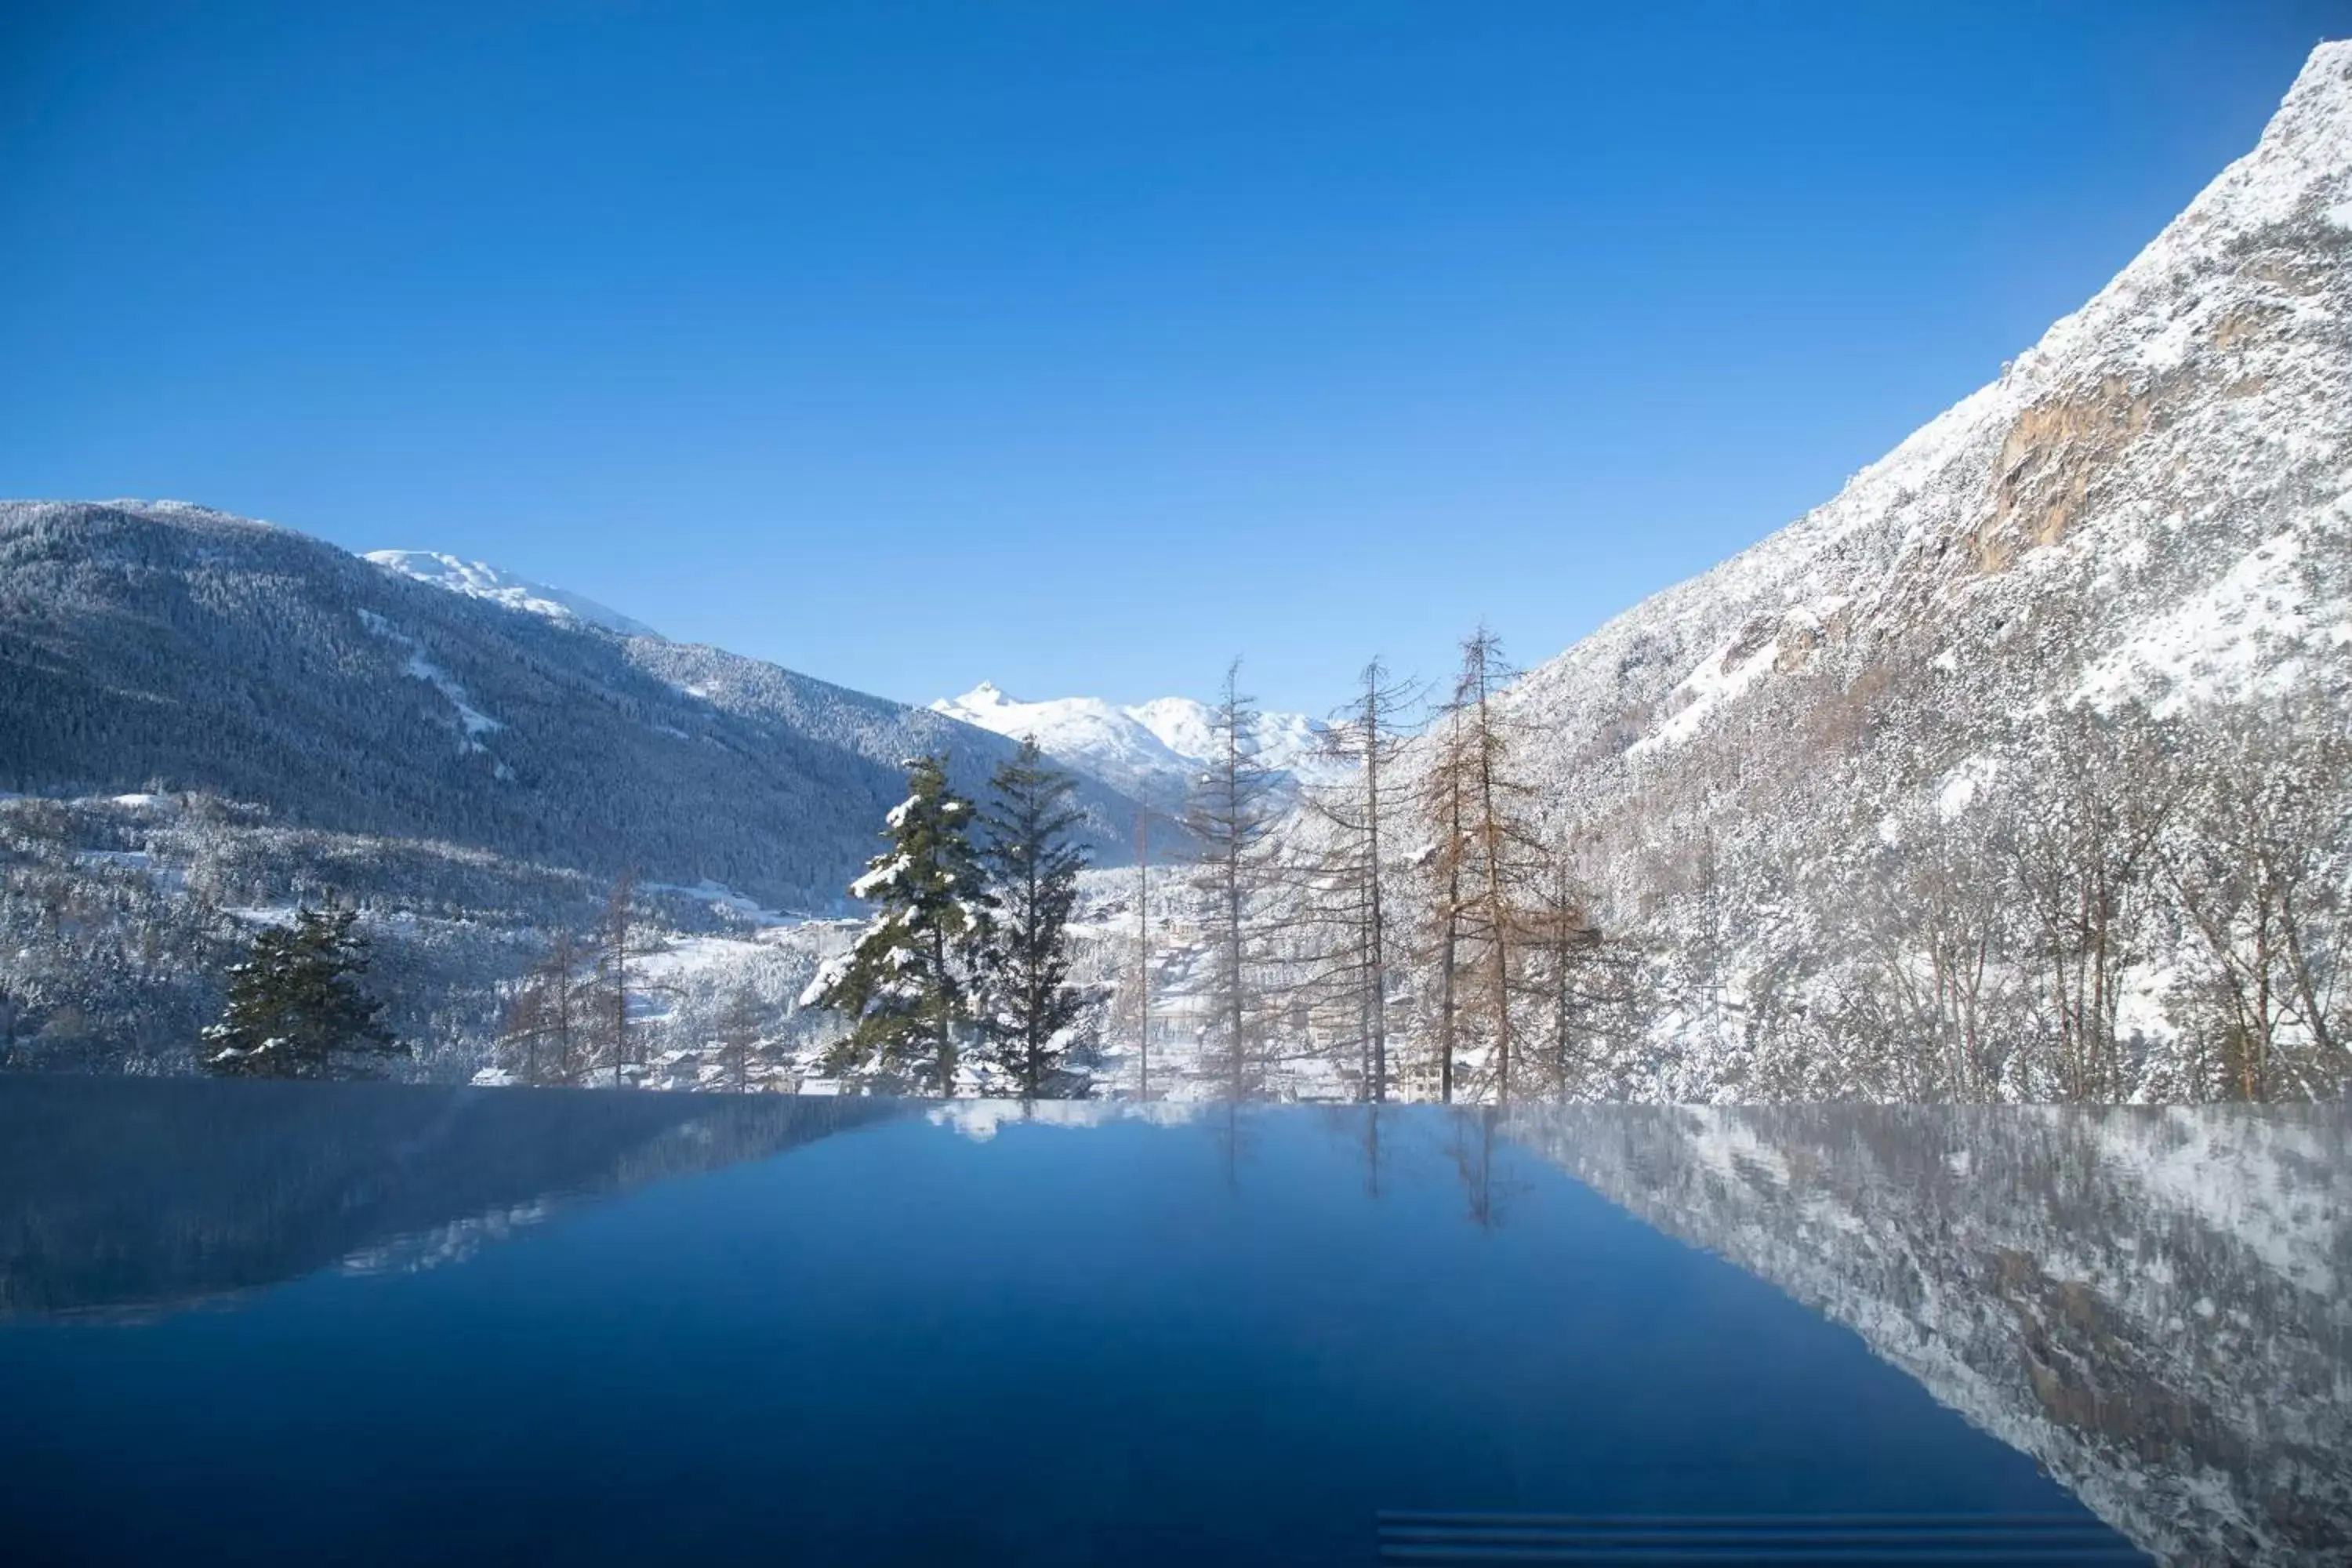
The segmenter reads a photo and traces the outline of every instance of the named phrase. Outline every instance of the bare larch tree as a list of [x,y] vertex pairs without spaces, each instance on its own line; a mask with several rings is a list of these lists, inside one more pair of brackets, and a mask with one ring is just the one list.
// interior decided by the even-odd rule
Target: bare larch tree
[[738,1094],[751,1091],[750,1061],[763,1035],[763,1015],[758,997],[749,986],[739,986],[730,995],[719,1016],[716,1030],[724,1068],[730,1087]]
[[530,1086],[577,1084],[585,1069],[583,998],[576,972],[582,960],[578,943],[568,931],[556,933],[545,956],[523,979],[509,1001],[501,1021],[499,1041],[500,1063],[520,1081]]
[[1257,973],[1259,907],[1270,882],[1271,835],[1280,803],[1277,774],[1259,758],[1256,706],[1239,688],[1239,659],[1231,664],[1210,717],[1211,763],[1194,785],[1185,824],[1194,842],[1195,889],[1202,896],[1208,965],[1206,1032],[1224,1059],[1229,1094],[1239,1100],[1258,1088],[1264,998]]
[[1305,806],[1316,830],[1298,874],[1307,896],[1298,905],[1297,921],[1311,939],[1313,955],[1306,985],[1339,1019],[1339,1037],[1354,1047],[1360,1098],[1376,1103],[1387,1100],[1391,1082],[1389,1017],[1397,962],[1395,931],[1382,880],[1394,873],[1391,816],[1398,804],[1392,772],[1408,733],[1407,713],[1416,695],[1376,658],[1361,670],[1359,694],[1336,714],[1323,734],[1326,754],[1351,768],[1351,777],[1306,793]]
[[1517,722],[1501,700],[1511,674],[1497,638],[1483,626],[1463,644],[1463,663],[1440,719],[1431,767],[1423,781],[1421,811],[1433,847],[1427,868],[1433,881],[1438,977],[1442,1096],[1453,1099],[1459,1036],[1466,1026],[1486,1043],[1487,1080],[1498,1103],[1510,1101],[1515,1043],[1514,997],[1521,988],[1520,966],[1528,942],[1528,893],[1539,885],[1548,855],[1530,815],[1537,791],[1517,773]]

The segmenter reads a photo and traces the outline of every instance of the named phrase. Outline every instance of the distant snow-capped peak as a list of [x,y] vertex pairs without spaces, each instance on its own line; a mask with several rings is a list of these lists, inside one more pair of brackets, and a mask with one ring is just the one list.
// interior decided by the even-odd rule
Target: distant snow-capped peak
[[[1167,810],[1180,805],[1215,749],[1212,708],[1192,699],[1171,697],[1126,707],[1087,696],[1024,702],[985,681],[960,697],[934,701],[937,712],[1013,739],[1033,737],[1047,755]],[[1261,762],[1295,778],[1316,779],[1332,765],[1321,753],[1322,726],[1302,714],[1261,713],[1249,732]]]
[[378,565],[431,585],[554,619],[592,624],[630,637],[661,637],[661,634],[645,624],[585,596],[510,574],[485,563],[466,561],[447,553],[423,551],[384,550],[366,552],[365,558]]
[[[1326,725],[1303,714],[1264,710],[1249,729],[1259,760],[1267,765],[1311,781],[1328,772],[1333,764],[1325,752]],[[1213,707],[1190,698],[1172,697],[1155,700],[1122,710],[1177,753],[1204,763],[1215,750]]]

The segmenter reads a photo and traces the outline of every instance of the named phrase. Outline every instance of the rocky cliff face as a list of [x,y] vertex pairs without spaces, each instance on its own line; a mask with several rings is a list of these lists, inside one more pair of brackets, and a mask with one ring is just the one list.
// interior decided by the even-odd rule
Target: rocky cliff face
[[[2352,638],[2352,42],[2316,51],[2255,150],[2226,171],[2093,301],[1814,512],[1712,572],[1645,602],[1528,678],[1526,701],[1556,724],[1610,738],[1630,763],[1661,762],[1818,657],[1943,659],[1949,683],[2064,697],[2069,652],[2099,671],[2101,692],[2132,690],[2161,701],[2235,695],[2301,660],[2322,659]],[[2020,633],[2063,603],[2071,637],[2027,642]]]

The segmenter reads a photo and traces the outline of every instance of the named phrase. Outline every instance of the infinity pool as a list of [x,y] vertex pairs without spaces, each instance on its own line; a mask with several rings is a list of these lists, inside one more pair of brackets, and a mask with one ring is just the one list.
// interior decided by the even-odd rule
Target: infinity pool
[[[2214,1266],[2229,1213],[2144,1214],[2119,1227],[2122,1174],[2102,1206],[2097,1150],[2165,1135],[2164,1121],[1854,1112],[1482,1111],[931,1104],[323,1085],[0,1079],[0,1554],[23,1562],[1231,1563],[1643,1560],[1802,1540],[1844,1562],[1943,1531],[1944,1547],[2041,1542],[2039,1561],[2146,1561],[2086,1500],[2162,1557],[2296,1557],[2345,1537],[2341,1414],[2346,1313],[2317,1274],[2344,1264],[2340,1121],[2313,1119],[2240,1153],[2302,1222],[2244,1239],[2259,1276],[2235,1293]],[[2267,1414],[2250,1434],[2193,1344],[2172,1383],[2151,1357],[2176,1293],[2186,1339],[2235,1336]],[[2135,1226],[2151,1219],[2207,1276],[2159,1287],[2132,1273],[2187,1268]],[[2269,1498],[2263,1467],[2300,1462],[2293,1498]]]

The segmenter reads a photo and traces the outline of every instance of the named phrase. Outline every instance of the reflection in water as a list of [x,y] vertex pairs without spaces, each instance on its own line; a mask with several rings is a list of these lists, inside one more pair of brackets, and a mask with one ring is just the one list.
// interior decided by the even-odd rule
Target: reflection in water
[[565,1201],[761,1157],[898,1112],[889,1101],[766,1096],[743,1098],[289,1082],[64,1078],[0,1079],[0,1315],[140,1315],[241,1292],[340,1265],[349,1272],[386,1272],[446,1263],[549,1215]]
[[989,1142],[1006,1126],[1087,1129],[1121,1122],[1139,1122],[1162,1126],[1181,1126],[1202,1118],[1214,1108],[1204,1102],[1110,1100],[956,1100],[921,1102],[930,1124],[949,1127],[975,1142]]
[[1456,1110],[1451,1113],[1451,1153],[1463,1192],[1466,1217],[1481,1230],[1491,1230],[1504,1222],[1511,1199],[1526,1190],[1526,1183],[1497,1175],[1496,1143],[1503,1113],[1492,1106]]
[[2352,1555],[2352,1120],[2341,1107],[2292,1110],[1794,1108],[1733,1110],[1609,1107],[1517,1110],[1506,1131],[1650,1224],[1714,1252],[1858,1332],[1875,1353],[1916,1379],[1941,1402],[2039,1461],[2106,1520],[2168,1560],[2189,1563],[2342,1562]]
[[[2071,1539],[2122,1545],[2020,1451],[1973,1427],[1843,1329],[1752,1277],[1643,1226],[1515,1141],[1553,1132],[1606,1173],[1689,1164],[1680,1122],[1542,1126],[1485,1110],[933,1104],[296,1084],[0,1080],[0,1554],[26,1561],[415,1561],[1262,1563],[1368,1561],[1381,1521],[1575,1514],[2054,1518]],[[236,1312],[161,1310],[236,1291]],[[2047,1236],[2018,1249],[2066,1279]]]
[[[707,1464],[747,1422],[767,1432],[731,1507],[766,1496],[777,1444],[838,1496],[842,1541],[862,1540],[883,1484],[824,1434],[887,1416],[898,1432],[954,1434],[967,1411],[1025,1412],[929,1457],[989,1496],[1005,1481],[987,1467],[1127,1451],[1130,1489],[1084,1527],[1121,1538],[1172,1477],[1191,1477],[1156,1516],[1175,1560],[1233,1560],[1190,1505],[1270,1466],[1308,1466],[1297,1508],[1253,1497],[1253,1529],[1309,1540],[1379,1506],[1580,1509],[1873,1506],[1941,1509],[2056,1490],[1886,1369],[2027,1456],[2148,1549],[2178,1562],[2342,1561],[2352,1543],[2352,1118],[2343,1112],[1329,1108],[1287,1112],[1218,1106],[894,1102],[289,1083],[0,1079],[0,1319],[14,1318],[16,1393],[38,1371],[54,1406],[47,1434],[79,1434],[89,1453],[17,1452],[20,1500],[100,1477],[154,1421],[263,1420],[234,1404],[154,1394],[155,1373],[299,1390],[275,1331],[224,1339],[198,1330],[258,1321],[367,1346],[343,1397],[396,1401],[424,1377],[450,1424],[482,1439],[559,1408],[582,1474],[604,1474],[650,1409]],[[484,1265],[404,1282],[358,1279],[455,1263],[593,1194],[635,1194]],[[245,1313],[173,1317],[168,1330],[40,1329],[25,1320],[144,1317],[235,1295]],[[1655,1236],[1545,1167],[1548,1160],[1646,1223],[1736,1263],[1747,1280]],[[759,1162],[835,1132],[899,1119],[811,1159]],[[331,1289],[251,1295],[265,1285],[339,1271]],[[663,1177],[733,1166],[726,1182],[652,1188]],[[572,1409],[575,1364],[604,1369],[592,1398]],[[1871,1356],[1765,1286],[1858,1331]],[[1046,1528],[1011,1504],[992,1531]],[[477,1336],[511,1310],[526,1340]],[[913,1530],[970,1528],[954,1507]]]

